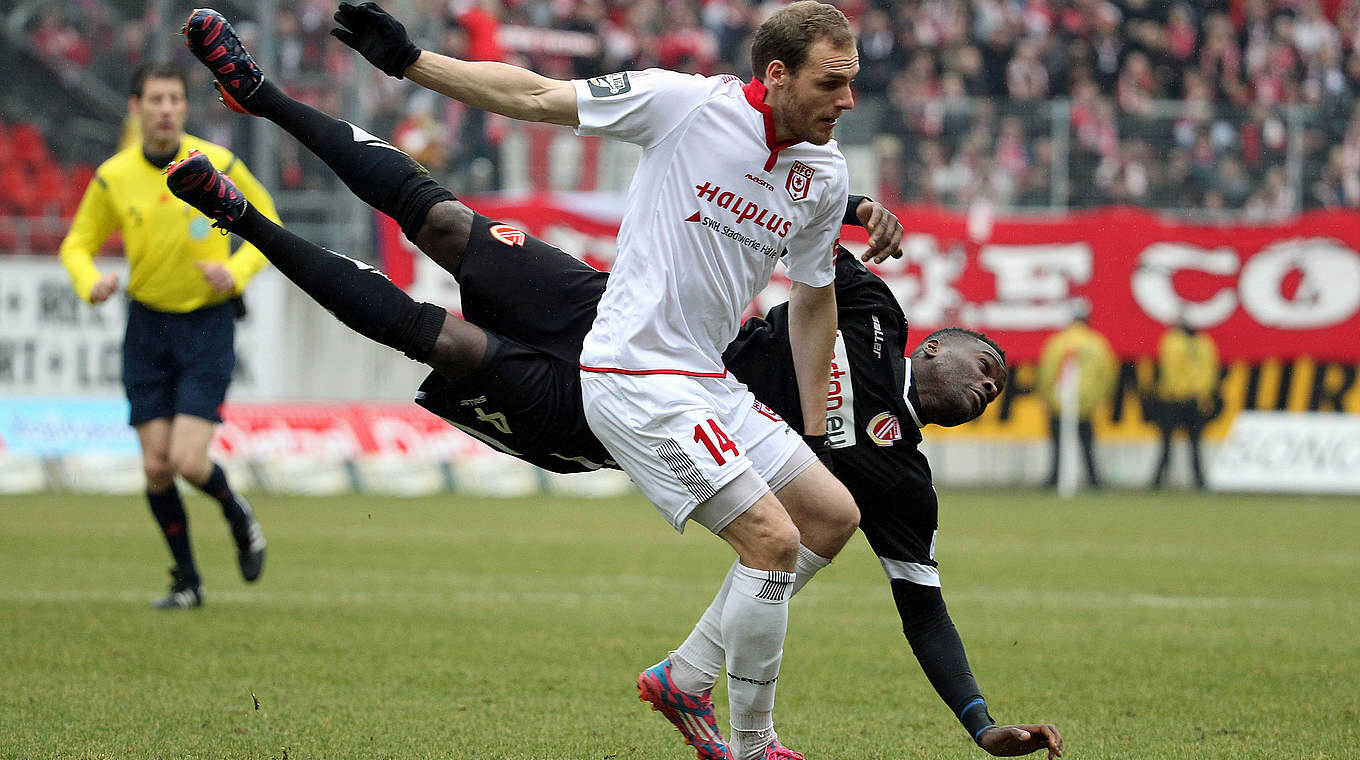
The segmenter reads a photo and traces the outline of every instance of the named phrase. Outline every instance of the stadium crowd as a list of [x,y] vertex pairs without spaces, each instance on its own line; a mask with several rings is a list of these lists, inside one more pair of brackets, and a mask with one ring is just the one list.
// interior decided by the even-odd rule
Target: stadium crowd
[[[842,143],[870,143],[883,171],[878,192],[883,199],[965,206],[982,199],[1002,208],[1073,207],[1121,203],[1271,220],[1307,208],[1360,208],[1360,0],[870,0],[838,2],[858,26],[861,65],[857,109],[847,118]],[[390,0],[386,5],[403,19],[431,19],[410,31],[422,44],[463,58],[511,61],[563,79],[654,66],[708,73],[749,71],[745,58],[750,32],[778,4],[751,0]],[[273,20],[279,76],[290,93],[331,113],[353,112],[334,83],[361,80],[364,118],[428,166],[470,189],[494,190],[506,123],[380,75],[328,36],[334,3],[330,0],[281,4]],[[147,29],[175,27],[178,21],[121,15],[126,3],[92,0],[76,4],[50,2],[26,22],[32,44],[42,55],[87,70],[121,93],[126,72],[157,48]],[[325,174],[286,142],[279,157],[279,188],[300,190],[325,181]],[[241,123],[222,114],[196,128],[209,140],[230,144]],[[246,39],[260,31],[258,19],[237,24]]]

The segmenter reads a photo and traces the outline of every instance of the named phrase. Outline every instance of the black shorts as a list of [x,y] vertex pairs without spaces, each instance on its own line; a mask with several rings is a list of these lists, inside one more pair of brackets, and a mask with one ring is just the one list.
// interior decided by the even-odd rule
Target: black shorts
[[220,423],[220,415],[235,364],[234,341],[236,308],[230,302],[185,313],[160,312],[130,300],[123,350],[122,379],[130,406],[130,424],[136,426],[157,418],[170,418],[177,414],[185,414]]
[[488,351],[479,369],[454,383],[432,372],[417,392],[416,403],[497,449],[555,473],[574,473],[616,466],[585,422],[580,391],[579,357],[584,336],[589,331],[607,276],[552,246],[525,235],[521,244],[512,243],[519,237],[504,229],[499,238],[491,233],[499,226],[478,214],[459,273],[465,319],[488,333]]

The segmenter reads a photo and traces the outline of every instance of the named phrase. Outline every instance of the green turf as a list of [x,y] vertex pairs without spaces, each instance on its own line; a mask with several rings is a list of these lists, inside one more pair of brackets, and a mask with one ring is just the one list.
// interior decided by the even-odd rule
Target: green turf
[[[687,634],[729,561],[726,548],[701,530],[677,537],[640,498],[604,501],[256,497],[270,543],[267,571],[257,586],[242,583],[216,505],[194,495],[188,505],[208,601],[202,611],[155,613],[145,603],[166,588],[168,559],[140,497],[0,496],[0,758],[693,758],[667,723],[636,700],[632,679]],[[1070,758],[1360,758],[1360,505],[1355,499],[1109,494],[1063,502],[1038,492],[943,492],[938,553],[950,608],[996,718],[1009,722],[1052,721],[1064,732]],[[810,758],[984,758],[931,690],[906,646],[882,571],[858,538],[794,603],[779,696],[780,735]]]

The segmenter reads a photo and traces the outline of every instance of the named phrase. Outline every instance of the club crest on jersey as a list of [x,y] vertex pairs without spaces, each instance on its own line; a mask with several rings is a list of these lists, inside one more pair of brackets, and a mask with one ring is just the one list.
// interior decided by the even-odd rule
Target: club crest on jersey
[[902,434],[900,422],[896,416],[888,412],[883,412],[872,418],[866,428],[866,432],[876,445],[883,446],[891,446],[895,441],[902,440]]
[[600,98],[615,96],[629,92],[631,88],[627,72],[617,72],[603,76],[590,78],[586,80],[589,89],[593,97]]
[[491,236],[505,245],[514,246],[523,246],[527,237],[525,232],[505,224],[497,224],[492,226],[488,229]]
[[786,180],[786,189],[791,199],[795,201],[800,201],[806,198],[810,189],[811,179],[814,173],[814,169],[800,161],[795,161],[790,170]]

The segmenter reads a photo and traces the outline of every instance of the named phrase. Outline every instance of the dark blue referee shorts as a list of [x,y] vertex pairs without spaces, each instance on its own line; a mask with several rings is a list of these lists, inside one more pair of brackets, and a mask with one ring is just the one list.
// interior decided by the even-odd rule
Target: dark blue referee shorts
[[236,310],[231,301],[185,313],[161,312],[130,300],[123,352],[122,379],[130,406],[130,425],[136,426],[157,418],[171,418],[177,414],[185,414],[221,423],[221,410],[235,364],[234,339]]

